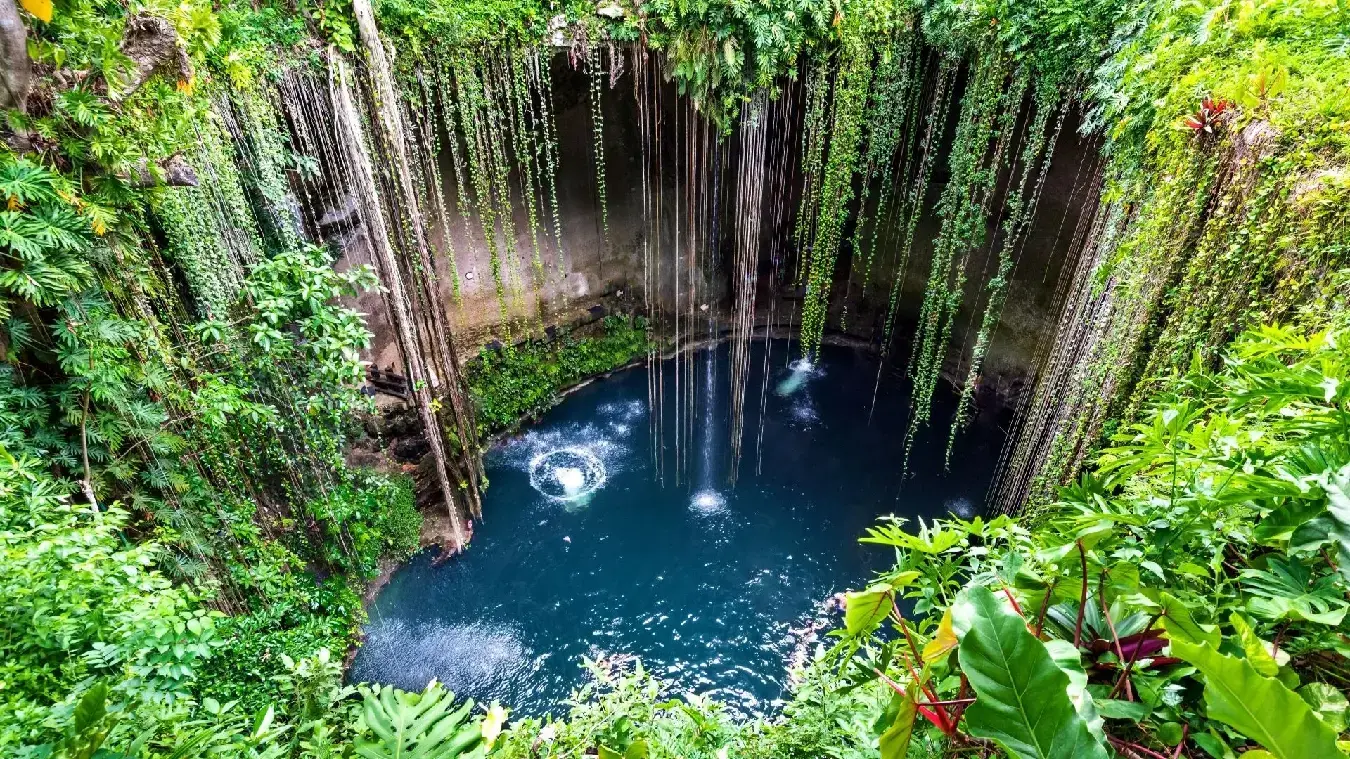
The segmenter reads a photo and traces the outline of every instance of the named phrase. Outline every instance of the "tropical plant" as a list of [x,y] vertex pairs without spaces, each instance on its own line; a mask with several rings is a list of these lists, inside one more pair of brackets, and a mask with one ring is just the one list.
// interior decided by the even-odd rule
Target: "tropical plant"
[[433,680],[421,693],[410,693],[378,685],[360,688],[363,702],[356,746],[356,753],[365,759],[428,759],[487,756],[506,714],[496,706],[484,718],[470,719],[475,701],[468,699],[456,708],[454,695]]
[[1197,371],[1153,404],[1143,420],[1120,431],[1080,482],[1063,489],[1057,504],[1039,513],[1031,531],[1008,519],[943,520],[911,532],[897,520],[873,529],[863,541],[895,548],[898,564],[867,591],[850,595],[843,638],[831,656],[856,684],[878,677],[901,698],[888,729],[904,734],[919,716],[953,740],[987,739],[1015,757],[1052,757],[1125,755],[1166,756],[1197,749],[1219,759],[1247,746],[1281,757],[1340,755],[1336,737],[1344,727],[1337,687],[1347,681],[1346,644],[1340,630],[1347,610],[1343,523],[1350,509],[1350,347],[1344,332],[1301,333],[1270,326],[1238,339],[1220,372]]

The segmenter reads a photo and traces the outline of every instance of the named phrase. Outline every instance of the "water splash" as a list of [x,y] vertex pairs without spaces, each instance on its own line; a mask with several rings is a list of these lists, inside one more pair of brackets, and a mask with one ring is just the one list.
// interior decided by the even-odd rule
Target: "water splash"
[[605,484],[607,477],[605,466],[596,455],[582,448],[563,448],[537,455],[531,460],[529,472],[531,487],[551,500],[562,502],[576,502],[585,499]]
[[802,358],[794,361],[789,364],[790,375],[776,385],[776,392],[779,396],[787,397],[795,393],[802,388],[817,370],[814,364],[810,360]]
[[692,497],[690,503],[691,510],[703,516],[712,516],[726,512],[726,497],[714,490],[701,490]]

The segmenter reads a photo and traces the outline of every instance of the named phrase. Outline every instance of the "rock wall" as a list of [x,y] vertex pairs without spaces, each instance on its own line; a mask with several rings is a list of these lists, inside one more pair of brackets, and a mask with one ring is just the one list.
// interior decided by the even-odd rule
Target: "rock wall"
[[[503,310],[491,271],[490,254],[476,218],[455,215],[454,167],[446,149],[440,157],[441,191],[451,215],[449,226],[433,223],[429,235],[438,252],[440,288],[457,342],[467,354],[493,340],[516,340],[553,325],[570,325],[593,317],[597,304],[608,310],[644,310],[644,244],[659,243],[664,262],[657,300],[669,311],[674,305],[673,259],[678,234],[686,251],[690,224],[686,198],[688,138],[688,104],[667,84],[660,91],[664,171],[649,178],[663,210],[659,240],[651,240],[643,202],[643,142],[630,62],[613,84],[604,80],[602,103],[609,234],[606,244],[598,201],[588,73],[573,68],[566,53],[556,53],[551,62],[560,158],[556,180],[562,229],[562,252],[557,250],[550,227],[540,227],[538,242],[545,276],[536,284],[528,213],[516,187],[514,256],[503,261],[507,294]],[[1013,274],[1001,320],[986,359],[982,386],[1005,400],[1016,392],[1058,316],[1056,289],[1062,262],[1074,239],[1087,186],[1098,162],[1095,150],[1078,136],[1073,112],[1061,133],[1028,239]],[[880,343],[892,281],[903,277],[892,359],[902,367],[921,304],[931,253],[940,228],[932,210],[946,180],[946,145],[940,145],[926,204],[906,270],[896,272],[899,225],[884,226],[867,288],[846,247],[841,251],[832,294],[831,329]],[[786,141],[791,180],[785,189],[766,199],[757,319],[787,325],[800,319],[800,292],[791,280],[791,262],[775,281],[770,258],[775,250],[790,263],[796,254],[788,249],[800,189],[797,129],[777,137]],[[734,134],[718,150],[721,168],[692,175],[701,190],[721,196],[719,244],[700,253],[698,291],[713,318],[729,312],[734,238],[731,223],[736,177],[736,142]],[[986,298],[985,284],[997,267],[997,247],[988,243],[970,257],[967,290],[947,364],[947,376],[962,379]],[[380,294],[369,294],[359,299],[375,336],[370,358],[380,366],[398,368],[401,362]],[[347,247],[346,261],[360,263],[369,259],[360,237]],[[454,298],[447,257],[454,250],[461,292]],[[997,207],[990,212],[990,241],[998,231]],[[956,125],[951,117],[944,143],[950,143]],[[546,225],[552,212],[545,205],[538,213]],[[771,215],[785,221],[777,230],[767,220]],[[774,204],[783,204],[785,213],[774,214]],[[680,297],[687,295],[687,279],[681,284]],[[852,237],[852,220],[843,237]]]

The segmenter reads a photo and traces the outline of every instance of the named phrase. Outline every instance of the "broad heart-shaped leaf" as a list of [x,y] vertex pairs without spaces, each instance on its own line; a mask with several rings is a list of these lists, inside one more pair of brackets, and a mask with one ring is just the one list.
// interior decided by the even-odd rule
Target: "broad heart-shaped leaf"
[[953,605],[953,627],[960,641],[958,655],[962,669],[978,697],[964,714],[971,734],[993,740],[1012,755],[1031,759],[1105,759],[1108,755],[1102,743],[1093,736],[1069,696],[1070,678],[1055,662],[1045,645],[1027,630],[1025,620],[987,589],[978,586],[965,589]]
[[1314,715],[1305,700],[1275,679],[1263,677],[1245,660],[1221,654],[1207,643],[1193,643],[1178,639],[1171,642],[1172,653],[1197,667],[1205,678],[1204,699],[1210,718],[1223,722],[1257,743],[1279,759],[1305,759],[1343,756],[1336,746],[1336,733]]
[[857,635],[871,630],[889,615],[894,605],[892,588],[888,585],[880,584],[859,592],[846,593],[845,622],[846,631],[851,635]]

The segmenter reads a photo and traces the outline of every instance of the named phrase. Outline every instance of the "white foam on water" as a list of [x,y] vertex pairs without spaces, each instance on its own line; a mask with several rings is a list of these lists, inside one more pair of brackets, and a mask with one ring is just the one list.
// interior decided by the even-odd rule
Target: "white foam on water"
[[806,359],[796,359],[788,365],[789,375],[776,385],[775,392],[782,397],[787,397],[795,393],[805,386],[812,377],[822,373],[812,362]]
[[722,494],[712,490],[701,490],[691,498],[690,507],[693,511],[703,515],[712,515],[721,513],[726,510],[726,499]]
[[603,487],[607,479],[606,467],[598,457],[586,449],[574,447],[565,447],[541,453],[532,458],[529,465],[530,485],[538,492],[551,500],[563,502],[577,501]]
[[969,519],[975,516],[976,510],[975,506],[968,498],[955,498],[957,499],[948,500],[944,505],[949,512],[962,519]]
[[568,495],[573,495],[579,492],[585,484],[586,477],[584,472],[580,469],[571,467],[558,467],[553,471],[554,477]]

